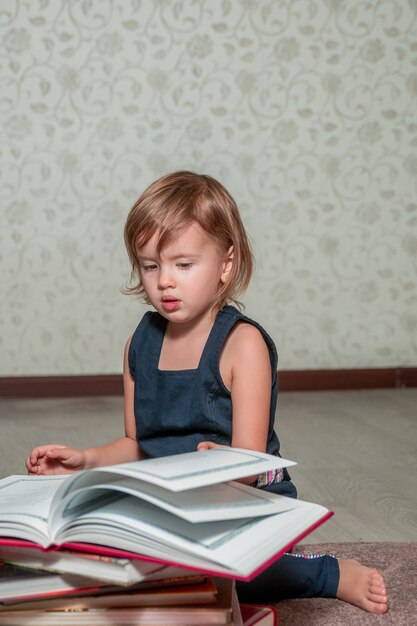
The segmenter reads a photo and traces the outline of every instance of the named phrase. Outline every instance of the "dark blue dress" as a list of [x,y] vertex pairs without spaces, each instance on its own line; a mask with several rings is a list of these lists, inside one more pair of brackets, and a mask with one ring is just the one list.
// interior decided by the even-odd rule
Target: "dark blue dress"
[[[196,450],[198,444],[202,441],[211,441],[219,444],[230,445],[232,436],[232,408],[230,392],[225,386],[221,377],[219,364],[221,351],[228,335],[237,322],[242,321],[254,325],[261,333],[268,347],[271,365],[272,387],[267,452],[271,454],[279,454],[280,442],[274,430],[275,413],[278,389],[277,374],[277,353],[273,341],[259,324],[245,316],[233,306],[225,306],[217,315],[201,356],[198,368],[189,370],[160,370],[158,365],[167,322],[162,316],[155,312],[146,313],[132,336],[128,357],[130,372],[135,381],[134,404],[137,438],[141,450],[149,457],[157,457]],[[313,559],[305,559],[289,555],[285,555],[250,583],[236,583],[240,601],[255,602],[272,602],[283,598],[320,596],[334,597],[337,589],[339,573],[336,559],[326,556]],[[282,480],[263,488],[276,493],[296,497],[296,490],[285,469]]]

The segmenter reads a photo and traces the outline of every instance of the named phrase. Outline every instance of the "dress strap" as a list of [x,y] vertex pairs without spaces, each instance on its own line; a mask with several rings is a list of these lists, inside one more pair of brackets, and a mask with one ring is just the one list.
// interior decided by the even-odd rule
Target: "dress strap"
[[218,312],[201,357],[200,363],[200,367],[206,365],[210,365],[214,370],[218,370],[220,354],[227,337],[233,327],[240,319],[242,317],[240,312],[233,306],[227,305]]
[[142,354],[146,351],[146,367],[152,366],[157,368],[166,325],[166,320],[156,312],[151,311],[147,311],[143,316],[132,337],[128,355],[128,362],[131,375],[135,378],[135,372],[138,361],[143,362],[143,358],[138,360],[138,349]]
[[275,345],[272,339],[260,324],[246,316],[233,306],[227,305],[220,310],[217,316],[202,356],[201,362],[208,358],[211,365],[219,365],[220,353],[228,335],[237,322],[242,321],[250,324],[256,327],[262,335],[267,345],[270,358],[271,368],[273,375],[273,379],[275,379],[278,365],[278,357]]

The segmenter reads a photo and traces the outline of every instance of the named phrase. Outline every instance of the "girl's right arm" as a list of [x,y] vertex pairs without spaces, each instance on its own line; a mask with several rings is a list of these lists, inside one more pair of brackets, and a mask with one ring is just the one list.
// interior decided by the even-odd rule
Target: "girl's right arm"
[[136,440],[136,428],[134,412],[134,382],[130,374],[128,363],[128,352],[130,344],[130,338],[125,347],[123,371],[125,436],[106,445],[80,451],[69,447],[57,444],[49,444],[37,447],[33,449],[26,460],[27,473],[39,475],[71,473],[77,471],[94,467],[132,461],[143,458]]

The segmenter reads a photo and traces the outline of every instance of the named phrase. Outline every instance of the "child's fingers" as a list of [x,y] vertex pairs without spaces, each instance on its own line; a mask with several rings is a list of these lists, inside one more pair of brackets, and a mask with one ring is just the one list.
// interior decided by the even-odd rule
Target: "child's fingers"
[[26,460],[25,461],[25,465],[28,472],[29,473],[37,473],[38,466],[36,465],[38,464],[33,464],[31,460],[31,456],[28,456]]
[[46,456],[48,456],[48,451],[52,449],[57,449],[66,447],[59,444],[48,444],[40,446],[33,449],[32,450],[25,461],[25,465],[29,473],[33,473],[36,474],[40,472],[40,468],[39,465],[41,460]]
[[58,447],[52,447],[45,451],[45,454],[48,458],[57,460],[63,462],[67,461],[72,458],[77,451],[69,447],[60,446]]
[[29,459],[30,457],[30,462],[34,465],[36,465],[39,459],[45,456],[50,449],[64,448],[65,446],[58,444],[47,444],[45,445],[39,446],[33,449],[30,454]]
[[210,442],[204,441],[205,442],[200,442],[197,447],[197,451],[205,451],[209,449],[209,446]]
[[63,459],[68,458],[69,455],[74,452],[73,449],[65,446],[58,446],[54,447],[51,447],[46,450],[44,454],[49,458],[58,458]]
[[43,457],[44,455],[44,451],[43,451],[38,448],[34,448],[31,452],[28,458],[28,464],[32,467],[34,467],[38,465],[39,459]]
[[222,445],[209,441],[204,441],[199,443],[197,447],[197,451],[206,451],[211,449],[220,448],[228,448],[229,446]]
[[69,447],[59,446],[59,447],[48,449],[46,452],[46,456],[50,459],[55,460],[60,463],[64,466],[68,468],[78,468],[82,463],[82,453],[75,449]]

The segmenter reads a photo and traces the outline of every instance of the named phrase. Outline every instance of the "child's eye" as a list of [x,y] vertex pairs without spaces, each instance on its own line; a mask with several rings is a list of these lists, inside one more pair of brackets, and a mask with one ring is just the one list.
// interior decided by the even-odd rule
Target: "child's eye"
[[177,266],[181,269],[185,270],[191,268],[193,264],[191,263],[178,263]]
[[149,264],[147,265],[143,265],[142,267],[143,271],[151,271],[156,269],[158,267],[154,264]]

